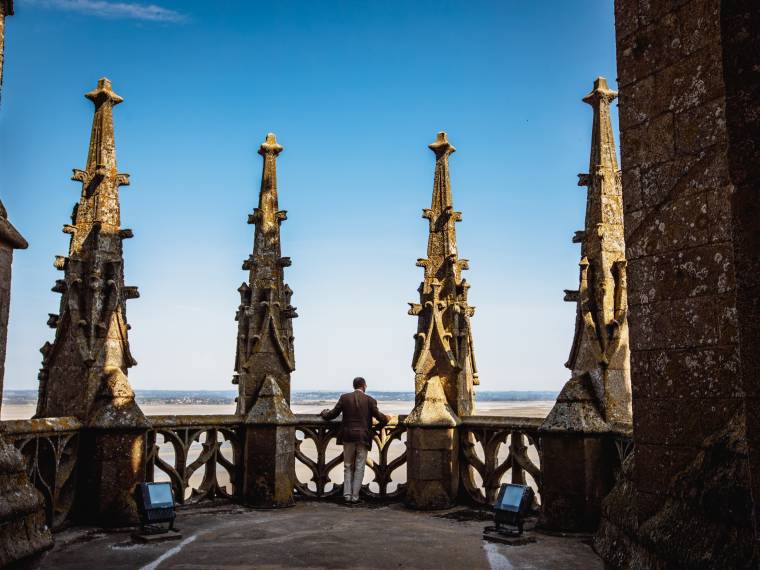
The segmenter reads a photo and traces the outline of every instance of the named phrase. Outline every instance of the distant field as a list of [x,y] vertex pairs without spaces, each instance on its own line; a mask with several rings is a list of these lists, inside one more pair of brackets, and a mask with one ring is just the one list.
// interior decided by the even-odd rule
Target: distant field
[[[136,400],[142,405],[232,405],[238,392],[233,390],[217,391],[142,390],[141,390],[136,390]],[[476,394],[477,402],[518,402],[547,401],[556,399],[557,392],[551,391],[483,391]],[[292,403],[316,404],[334,402],[342,393],[337,391],[293,391],[292,396]],[[36,405],[37,390],[7,390],[3,395],[3,405]],[[369,390],[369,393],[379,401],[410,402],[414,400],[414,392],[384,391]]]

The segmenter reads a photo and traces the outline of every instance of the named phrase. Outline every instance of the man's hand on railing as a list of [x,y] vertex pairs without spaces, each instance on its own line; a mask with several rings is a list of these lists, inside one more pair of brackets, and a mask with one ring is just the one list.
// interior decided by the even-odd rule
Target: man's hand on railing
[[327,417],[326,417],[330,412],[330,410],[328,409],[323,409],[319,414],[323,419],[327,419]]

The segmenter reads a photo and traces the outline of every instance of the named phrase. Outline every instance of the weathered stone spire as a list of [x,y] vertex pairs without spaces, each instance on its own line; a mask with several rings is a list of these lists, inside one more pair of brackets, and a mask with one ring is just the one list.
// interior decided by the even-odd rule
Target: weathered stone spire
[[588,187],[584,232],[577,232],[572,241],[581,243],[580,286],[578,291],[566,291],[566,300],[576,302],[578,306],[575,335],[567,367],[571,369],[574,377],[589,373],[603,419],[608,422],[631,422],[631,398],[627,314],[626,268],[623,217],[622,192],[610,115],[610,105],[618,93],[609,89],[605,78],[599,76],[594,83],[594,89],[582,99],[594,110],[589,173],[579,175],[579,185]]
[[119,187],[129,184],[129,176],[117,172],[112,108],[124,100],[112,90],[110,80],[102,78],[94,90],[85,95],[95,106],[86,170],[75,170],[72,179],[82,183],[81,199],[72,212],[72,223],[64,226],[63,231],[71,236],[68,257],[57,256],[54,266],[64,272],[64,279],[56,281],[53,291],[61,293],[60,315],[51,314],[47,324],[56,330],[54,343],[42,346],[43,362],[39,377],[40,384],[37,417],[75,415],[85,421],[90,420],[98,407],[112,405],[115,401],[122,410],[134,407],[133,394],[126,375],[128,369],[136,363],[130,352],[126,314],[126,301],[139,296],[136,287],[125,287],[121,240],[132,237],[132,231],[120,228]]
[[292,291],[284,281],[284,268],[291,265],[290,257],[281,257],[280,225],[287,217],[286,212],[278,209],[276,161],[283,147],[278,144],[274,134],[269,133],[257,152],[264,158],[261,186],[258,206],[250,216],[248,222],[255,225],[253,253],[243,264],[243,269],[249,271],[249,280],[238,288],[242,300],[235,317],[238,323],[237,349],[233,382],[239,385],[237,414],[247,414],[255,402],[265,377],[270,376],[274,378],[286,399],[290,403],[290,373],[295,369],[292,321],[297,316],[296,309],[291,304]]
[[467,260],[459,259],[456,242],[455,222],[461,221],[461,213],[453,210],[448,158],[456,149],[448,142],[446,132],[439,132],[436,141],[428,146],[436,155],[434,183],[431,208],[423,210],[423,217],[429,220],[429,233],[427,258],[418,260],[417,265],[424,268],[424,279],[418,290],[420,294],[420,304],[410,303],[409,315],[418,316],[418,329],[412,365],[415,373],[415,389],[418,399],[428,379],[438,376],[450,407],[459,415],[471,415],[474,410],[474,385],[479,384],[474,356],[470,321],[475,309],[467,304],[467,296],[469,285],[461,276],[461,271],[468,268]]

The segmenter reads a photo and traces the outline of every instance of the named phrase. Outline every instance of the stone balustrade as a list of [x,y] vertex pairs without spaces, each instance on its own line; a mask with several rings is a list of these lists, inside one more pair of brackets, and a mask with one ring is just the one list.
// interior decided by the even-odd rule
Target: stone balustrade
[[[238,415],[171,415],[147,417],[150,425],[145,441],[145,481],[166,481],[171,482],[178,504],[188,506],[212,500],[241,501],[245,420]],[[530,483],[540,496],[541,479],[538,436],[540,418],[513,418],[490,416],[471,416],[463,419],[459,427],[461,483],[460,503],[486,505],[494,503],[501,482]],[[81,423],[73,417],[2,421],[5,436],[24,456],[30,478],[45,500],[48,523],[53,529],[60,529],[74,512],[77,484],[76,479]],[[312,500],[329,499],[340,495],[342,482],[342,452],[337,443],[340,421],[325,421],[319,415],[295,414],[294,490],[297,497]],[[407,478],[407,428],[404,415],[389,424],[374,427],[373,447],[367,459],[367,468],[372,479],[362,487],[362,495],[365,499],[378,501],[401,501],[405,495]],[[619,443],[621,462],[628,449],[626,437],[621,436]]]
[[471,500],[478,504],[493,504],[496,498],[501,484],[505,482],[504,475],[509,475],[509,482],[519,484],[529,483],[539,495],[541,482],[538,440],[538,430],[543,420],[539,418],[515,418],[491,416],[470,416],[462,418],[460,429],[460,447],[462,459],[460,466],[462,488]]
[[148,416],[152,427],[148,432],[146,442],[146,481],[171,481],[176,501],[180,504],[192,504],[211,499],[233,499],[238,485],[241,441],[241,418],[234,415],[209,415],[175,416]]
[[73,508],[76,491],[77,462],[81,424],[75,417],[61,417],[26,420],[12,420],[2,422],[6,440],[13,444],[22,454],[25,460],[29,478],[35,487],[43,496],[47,523],[54,530],[60,529],[68,519]]
[[[316,498],[332,497],[341,495],[343,457],[340,448],[330,450],[331,446],[335,446],[341,423],[337,420],[329,421],[323,420],[319,415],[297,414],[296,435],[296,491],[301,497]],[[406,416],[400,416],[399,420],[380,427],[376,425],[374,429],[373,447],[367,457],[367,466],[374,475],[374,480],[362,487],[362,496],[373,499],[386,500],[395,500],[404,493],[406,454],[406,427],[403,421]],[[311,475],[310,480],[304,481],[298,478],[299,465],[306,467]],[[341,476],[340,480],[330,477],[333,470]],[[403,471],[403,475],[394,476],[397,471]]]

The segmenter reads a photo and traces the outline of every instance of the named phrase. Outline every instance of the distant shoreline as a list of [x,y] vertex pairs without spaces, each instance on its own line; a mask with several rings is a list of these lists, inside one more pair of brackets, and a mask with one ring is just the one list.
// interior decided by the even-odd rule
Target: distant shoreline
[[[222,405],[233,404],[238,392],[231,390],[219,391],[143,390],[135,390],[137,403],[148,405]],[[525,402],[555,400],[559,392],[551,391],[476,391],[477,402]],[[291,396],[292,403],[307,404],[317,404],[333,402],[341,395],[342,391],[294,390]],[[3,405],[25,405],[36,404],[38,394],[37,390],[6,390],[3,396]],[[379,401],[414,401],[414,391],[371,391],[367,392]]]

